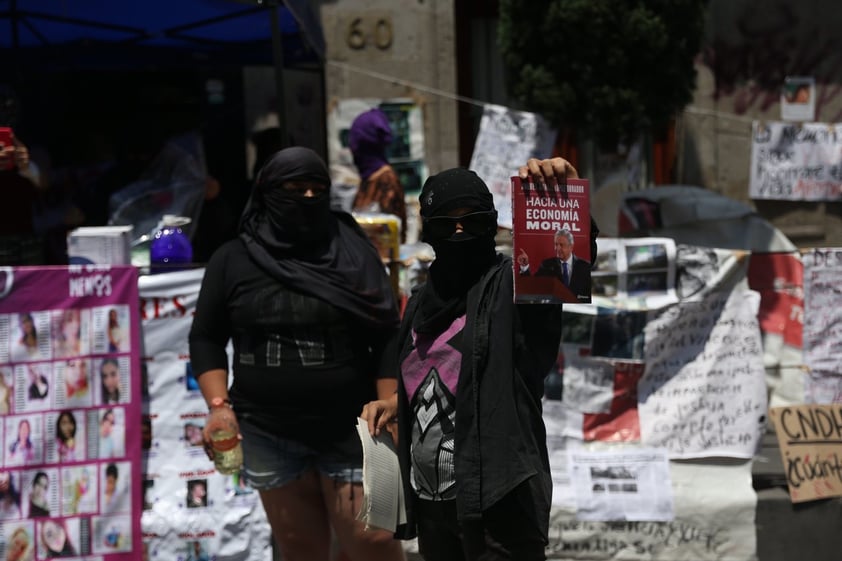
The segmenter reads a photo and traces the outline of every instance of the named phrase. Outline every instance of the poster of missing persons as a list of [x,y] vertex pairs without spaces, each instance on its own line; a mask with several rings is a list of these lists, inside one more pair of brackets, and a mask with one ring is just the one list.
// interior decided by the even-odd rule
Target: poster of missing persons
[[8,561],[31,561],[73,557],[107,561],[141,560],[140,488],[136,483],[140,469],[140,423],[139,330],[137,269],[126,266],[87,265],[64,267],[0,268],[0,466],[0,556]]
[[142,423],[142,473],[135,486],[142,489],[142,515],[143,547],[149,561],[268,561],[272,558],[270,530],[258,493],[246,485],[240,474],[224,475],[217,473],[202,447],[202,434],[207,412],[190,359],[188,338],[204,269],[143,276],[139,280],[140,305],[143,339],[142,371],[147,382]]

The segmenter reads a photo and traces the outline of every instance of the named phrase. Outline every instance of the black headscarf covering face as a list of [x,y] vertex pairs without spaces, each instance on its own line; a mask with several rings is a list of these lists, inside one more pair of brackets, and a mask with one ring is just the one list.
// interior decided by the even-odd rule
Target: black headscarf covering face
[[[494,235],[476,236],[463,232],[456,233],[445,239],[431,239],[424,233],[425,240],[433,246],[436,257],[430,268],[429,279],[420,296],[418,311],[413,321],[413,327],[420,333],[438,333],[444,330],[457,318],[465,313],[468,291],[497,260]],[[453,168],[428,178],[419,197],[422,217],[429,218],[444,216],[457,209],[465,209],[466,212],[494,211],[493,198],[484,182],[472,171],[461,168]]]
[[325,164],[314,151],[301,147],[291,147],[276,153],[259,172],[256,184],[240,221],[240,235],[250,256],[265,272],[291,288],[327,301],[374,327],[394,327],[398,325],[399,317],[393,292],[379,255],[362,230],[350,215],[330,211],[328,191],[316,197],[307,197],[282,189],[283,183],[290,180],[311,181],[330,186],[330,178]]

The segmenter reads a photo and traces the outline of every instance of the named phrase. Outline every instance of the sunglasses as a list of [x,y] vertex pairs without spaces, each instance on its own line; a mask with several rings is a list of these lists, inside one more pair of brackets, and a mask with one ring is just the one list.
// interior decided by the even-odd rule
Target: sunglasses
[[456,231],[457,224],[461,225],[463,232],[475,236],[495,235],[497,230],[497,211],[478,211],[459,216],[440,216],[423,219],[423,232],[425,238],[434,240],[450,238]]

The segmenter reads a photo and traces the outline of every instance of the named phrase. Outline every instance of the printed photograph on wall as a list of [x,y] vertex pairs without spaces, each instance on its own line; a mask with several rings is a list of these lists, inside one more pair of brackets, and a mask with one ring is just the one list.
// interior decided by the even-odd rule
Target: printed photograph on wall
[[781,118],[785,121],[815,121],[816,97],[816,89],[815,78],[811,77],[792,77],[785,78],[781,91]]
[[17,399],[16,408],[19,412],[42,411],[53,407],[55,385],[52,379],[52,369],[50,363],[41,362],[35,363],[20,364],[15,367],[15,378],[18,382],[20,390],[16,392]]
[[44,455],[42,415],[27,415],[25,416],[15,416],[7,418],[5,426],[5,462],[6,467],[42,463]]
[[46,447],[48,463],[67,463],[85,460],[87,440],[86,436],[85,411],[65,409],[57,412],[52,412],[46,415],[47,423],[46,427],[47,433]]
[[49,312],[24,312],[11,315],[14,322],[12,331],[10,357],[11,362],[21,362],[50,359],[51,357]]
[[19,471],[2,471],[0,474],[0,520],[22,518],[21,510],[22,490]]
[[90,349],[89,338],[89,328],[90,310],[71,308],[72,309],[54,310],[52,314],[52,327],[51,331],[53,358],[70,358],[88,354]]
[[95,464],[62,468],[61,472],[62,482],[62,514],[66,516],[80,514],[98,512],[98,480]]
[[90,358],[72,358],[60,361],[54,364],[55,377],[57,381],[58,391],[56,398],[56,407],[85,407],[93,404],[93,392],[91,378]]
[[57,469],[44,468],[46,469],[24,470],[21,477],[24,491],[24,496],[22,500],[24,517],[37,518],[55,516],[60,515],[59,502],[59,473]]
[[132,546],[131,531],[131,518],[127,515],[123,516],[94,517],[92,518],[94,532],[93,537],[93,545],[92,549],[94,554],[105,554],[130,551]]
[[5,561],[33,561],[35,557],[35,552],[34,521],[21,520],[13,523],[9,523],[5,524],[0,527],[0,534],[5,545]]

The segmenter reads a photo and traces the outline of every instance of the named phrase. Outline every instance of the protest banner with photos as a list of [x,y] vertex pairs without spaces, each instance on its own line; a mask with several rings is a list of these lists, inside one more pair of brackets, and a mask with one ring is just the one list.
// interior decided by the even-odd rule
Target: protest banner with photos
[[211,560],[266,561],[272,558],[270,529],[257,492],[246,485],[240,473],[228,476],[218,474],[203,450],[202,435],[207,409],[190,362],[188,336],[204,271],[200,269],[140,277],[139,287],[144,343],[142,366],[149,382],[144,427],[150,436],[143,442],[143,475],[137,486],[142,486],[143,494],[142,526],[144,546],[151,560],[205,561]]
[[126,266],[78,265],[66,267],[0,268],[0,364],[0,459],[0,539],[2,556],[26,542],[29,554],[41,559],[60,556],[110,561],[141,559],[140,488],[135,483],[141,470],[140,444],[141,390],[139,362],[140,334],[138,308],[137,269]]

